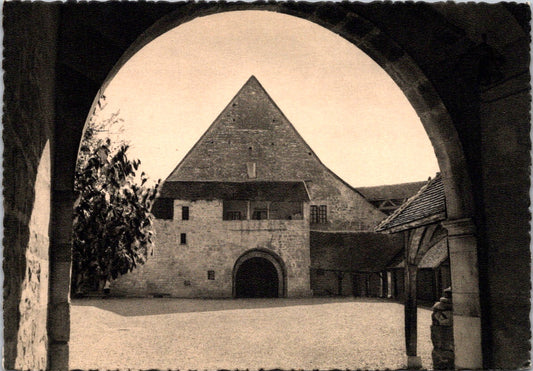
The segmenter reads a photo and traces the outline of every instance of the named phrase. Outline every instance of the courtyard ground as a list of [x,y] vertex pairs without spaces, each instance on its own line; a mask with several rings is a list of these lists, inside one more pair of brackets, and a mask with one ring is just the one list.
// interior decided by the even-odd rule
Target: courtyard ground
[[[396,369],[405,367],[403,305],[387,300],[355,298],[261,299],[214,300],[157,298],[134,299],[110,298],[72,300],[71,316],[70,369],[77,369],[195,369],[292,369]],[[430,310],[420,308],[418,312],[418,352],[425,368],[431,368]]]

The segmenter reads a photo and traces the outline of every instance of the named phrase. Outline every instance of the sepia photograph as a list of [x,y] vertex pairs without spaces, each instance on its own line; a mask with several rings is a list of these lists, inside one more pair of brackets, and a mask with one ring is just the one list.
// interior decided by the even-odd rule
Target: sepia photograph
[[144,1],[60,2],[6,2],[2,4],[3,52],[3,368],[9,370],[384,370],[523,369],[531,367],[531,291],[530,186],[531,172],[530,3],[229,1],[149,2]]

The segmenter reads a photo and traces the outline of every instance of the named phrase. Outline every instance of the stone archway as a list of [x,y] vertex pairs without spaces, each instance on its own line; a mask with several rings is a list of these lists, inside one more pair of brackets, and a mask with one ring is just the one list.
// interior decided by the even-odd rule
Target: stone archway
[[280,257],[273,252],[265,249],[254,249],[246,252],[237,259],[233,268],[232,281],[232,298],[255,297],[286,297],[287,289],[287,278],[285,265]]
[[[530,276],[529,223],[529,143],[525,138],[529,132],[529,7],[509,4],[464,4],[457,5],[326,3],[227,3],[118,3],[64,4],[11,3],[4,6],[5,82],[5,149],[15,147],[14,156],[30,166],[15,168],[7,156],[4,180],[7,195],[19,191],[18,195],[6,197],[6,233],[22,230],[28,223],[24,218],[33,205],[27,206],[13,175],[19,172],[32,188],[32,170],[47,138],[52,140],[51,216],[50,238],[50,279],[41,283],[50,285],[48,307],[48,346],[44,348],[34,344],[25,352],[30,358],[36,351],[48,352],[48,368],[68,370],[70,243],[73,202],[73,169],[84,123],[94,97],[126,60],[144,45],[167,30],[197,17],[226,11],[250,9],[281,12],[314,22],[340,35],[370,55],[389,73],[404,92],[419,115],[434,146],[444,179],[449,221],[446,226],[449,233],[456,320],[457,367],[481,368],[480,319],[478,251],[481,257],[484,330],[484,365],[491,368],[524,367],[529,357],[529,284]],[[501,80],[492,83],[481,94],[477,73],[492,67],[479,68],[475,62],[490,59],[489,46],[508,56]],[[16,268],[6,273],[17,286],[22,265],[16,263],[29,245],[14,236],[5,240],[4,255]],[[11,290],[7,310],[18,314],[21,295]],[[5,339],[12,339],[16,329],[6,327]],[[476,48],[487,33],[489,37],[483,48]],[[38,318],[31,309],[24,314]],[[513,307],[512,316],[505,308]]]
[[371,57],[389,74],[406,96],[419,117],[434,148],[442,176],[446,198],[447,220],[444,224],[449,236],[450,260],[452,283],[454,295],[454,332],[456,365],[460,368],[481,368],[483,364],[482,347],[481,314],[478,261],[478,245],[475,225],[473,219],[475,212],[473,191],[465,154],[451,115],[434,86],[420,67],[393,38],[355,11],[346,11],[342,16],[342,27],[338,27],[339,21],[319,17],[301,10],[272,4],[262,5],[253,4],[244,6],[236,5],[222,11],[219,7],[209,7],[184,14],[181,10],[170,13],[160,19],[145,31],[125,52],[109,73],[93,103],[93,107],[107,85],[125,63],[144,46],[162,34],[199,16],[206,16],[224,11],[251,10],[277,11],[308,20],[339,34]]

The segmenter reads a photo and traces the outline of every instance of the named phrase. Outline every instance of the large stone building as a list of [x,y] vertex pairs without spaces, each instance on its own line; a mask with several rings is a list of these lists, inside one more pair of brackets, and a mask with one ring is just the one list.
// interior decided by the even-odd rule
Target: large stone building
[[[154,209],[156,237],[154,252],[144,266],[114,282],[112,288],[117,293],[140,295],[167,295],[183,297],[300,296],[311,296],[310,269],[321,267],[323,249],[315,249],[315,260],[311,262],[310,249],[310,231],[329,233],[336,231],[371,231],[386,215],[368,202],[361,194],[338,177],[321,162],[256,79],[252,76],[165,181]],[[323,279],[319,281],[318,293],[333,293]],[[325,245],[326,250],[338,247]]]

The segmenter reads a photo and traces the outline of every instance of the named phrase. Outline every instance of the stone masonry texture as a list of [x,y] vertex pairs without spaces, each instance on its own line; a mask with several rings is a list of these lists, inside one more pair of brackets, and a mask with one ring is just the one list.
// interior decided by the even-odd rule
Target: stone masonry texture
[[[47,367],[47,321],[49,258],[49,230],[51,206],[51,146],[54,115],[53,82],[55,55],[55,23],[57,19],[54,12],[43,12],[44,7],[34,7],[28,12],[12,8],[7,9],[4,39],[4,81],[5,87],[3,125],[4,149],[3,159],[4,233],[3,246],[4,258],[3,265],[4,283],[3,287],[4,365],[5,369],[43,369]],[[28,79],[24,71],[31,71],[32,78]]]
[[287,180],[293,181],[297,180],[305,181],[311,198],[311,204],[326,205],[328,209],[328,224],[311,226],[314,229],[345,230],[372,230],[386,215],[369,203],[363,196],[325,167],[273,101],[256,78],[252,76],[246,83],[177,167],[165,182],[195,180],[203,180],[244,181],[249,180],[246,165],[251,162],[256,164],[256,180],[276,181]]
[[[207,201],[189,201],[175,200],[175,220],[155,220],[156,237],[153,255],[149,257],[146,264],[114,281],[111,288],[114,293],[129,295],[167,295],[175,297],[232,297],[233,268],[238,258],[249,250],[260,249],[274,252],[284,261],[287,271],[287,297],[310,296],[309,268],[310,264],[308,220],[222,220],[223,205],[221,200]],[[181,206],[188,206],[190,211],[190,220],[181,220]],[[215,270],[215,280],[208,280],[208,270]],[[180,244],[181,233],[186,233],[186,244]]]

